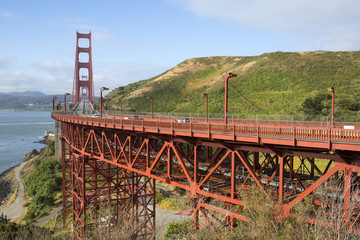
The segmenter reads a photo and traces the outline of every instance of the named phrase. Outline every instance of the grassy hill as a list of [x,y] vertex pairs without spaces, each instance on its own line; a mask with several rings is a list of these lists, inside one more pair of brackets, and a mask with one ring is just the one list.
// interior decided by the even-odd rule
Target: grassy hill
[[150,112],[150,101],[145,97],[152,96],[154,100],[154,112],[199,113],[204,113],[205,98],[200,93],[207,92],[209,96],[209,114],[223,114],[224,96],[224,77],[227,72],[235,73],[239,77],[229,80],[229,114],[258,114],[281,115],[302,115],[306,114],[329,115],[331,110],[331,94],[326,88],[333,86],[335,90],[335,96],[336,115],[360,115],[359,95],[360,85],[360,51],[346,52],[333,52],[317,51],[315,52],[276,52],[250,57],[215,57],[195,58],[186,60],[169,70],[158,76],[114,89],[105,97],[112,102],[112,108],[119,108],[119,100],[123,98],[123,107],[128,110],[143,112]]

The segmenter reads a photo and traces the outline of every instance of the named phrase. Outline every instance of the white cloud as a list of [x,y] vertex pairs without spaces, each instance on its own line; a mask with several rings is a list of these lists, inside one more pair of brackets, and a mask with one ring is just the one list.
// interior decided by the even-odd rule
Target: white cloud
[[339,42],[348,51],[360,46],[360,39],[358,34],[354,34],[354,31],[359,32],[360,28],[360,1],[356,0],[304,0],[300,1],[290,0],[254,0],[250,1],[244,0],[168,0],[168,1],[182,6],[199,16],[220,19],[226,21],[232,22],[243,28],[253,28],[264,31],[271,34],[279,34],[289,38],[301,38],[308,43],[313,42],[322,42],[324,48],[335,46],[339,47]]
[[73,66],[69,64],[65,63],[63,63],[57,60],[46,59],[35,63],[34,64],[34,65],[38,70],[45,71],[53,73],[65,72],[73,68]]
[[101,41],[113,40],[116,38],[115,34],[114,34],[107,30],[107,29],[89,25],[83,24],[72,24],[72,28],[77,30],[80,33],[89,33],[91,30],[92,34],[92,40]]
[[[74,65],[51,59],[47,59],[31,64],[28,66],[22,66],[21,63],[9,58],[10,59],[0,59],[0,92],[5,92],[20,91],[37,90],[47,94],[58,94],[72,91],[73,81]],[[155,76],[169,69],[168,67],[150,64],[136,63],[97,63],[96,69],[94,69],[93,75],[95,91],[95,95],[99,95],[99,89],[104,86],[109,87],[111,90],[120,86],[126,85],[133,82],[150,78]]]
[[5,58],[0,58],[0,69],[6,69],[10,68],[15,64],[16,60],[15,58],[11,57],[7,57]]
[[0,9],[0,18],[7,19],[15,19],[19,17],[18,15],[12,12]]

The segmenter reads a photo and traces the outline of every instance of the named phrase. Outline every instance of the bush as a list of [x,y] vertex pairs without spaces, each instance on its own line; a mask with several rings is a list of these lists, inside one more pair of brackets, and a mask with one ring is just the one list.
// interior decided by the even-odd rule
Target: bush
[[55,153],[55,141],[50,141],[48,144],[48,149],[53,153]]
[[174,222],[169,224],[166,231],[165,236],[165,238],[176,239],[186,239],[185,235],[186,236],[192,233],[192,223],[190,220],[186,220],[182,222]]
[[184,196],[186,192],[186,190],[182,188],[176,187],[175,188],[175,192],[179,194],[180,196]]
[[157,203],[159,204],[160,203],[165,199],[168,198],[161,193],[160,192],[156,192],[155,196],[156,202]]
[[25,182],[26,186],[26,191],[32,198],[29,204],[28,210],[23,218],[26,220],[31,221],[35,220],[39,218],[49,209],[54,206],[55,202],[54,195],[62,190],[62,178],[60,177],[61,171],[61,162],[58,160],[49,159],[43,160],[38,159],[35,163],[35,170],[28,178]]
[[59,238],[54,236],[54,232],[44,228],[35,226],[30,224],[24,225],[17,224],[8,220],[6,216],[2,215],[0,217],[0,239],[3,240],[47,240],[51,239],[53,240],[62,239],[64,238]]

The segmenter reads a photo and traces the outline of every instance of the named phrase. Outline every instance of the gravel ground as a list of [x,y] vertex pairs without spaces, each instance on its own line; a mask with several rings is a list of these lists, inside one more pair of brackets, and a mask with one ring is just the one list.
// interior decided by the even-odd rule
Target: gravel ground
[[156,235],[156,239],[163,238],[167,228],[168,224],[174,222],[181,222],[185,220],[186,219],[192,219],[192,215],[187,216],[183,215],[174,215],[179,212],[178,211],[166,210],[156,207],[156,227],[157,231]]

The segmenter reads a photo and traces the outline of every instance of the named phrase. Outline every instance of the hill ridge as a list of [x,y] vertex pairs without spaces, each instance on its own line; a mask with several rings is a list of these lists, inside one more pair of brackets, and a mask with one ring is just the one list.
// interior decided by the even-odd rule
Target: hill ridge
[[[342,52],[315,51],[311,52],[279,52],[267,53],[256,56],[217,56],[186,59],[174,67],[157,76],[152,78],[116,88],[105,97],[113,103],[114,108],[118,107],[119,100],[123,99],[125,108],[133,111],[150,112],[150,101],[145,98],[151,95],[154,100],[154,112],[203,113],[205,101],[201,93],[205,92],[209,93],[209,113],[223,114],[224,88],[224,77],[227,72],[238,74],[237,78],[229,80],[229,114],[298,114],[309,114],[304,107],[304,101],[309,100],[315,100],[316,96],[329,94],[327,88],[333,86],[336,92],[335,103],[338,115],[358,115],[360,108],[355,105],[360,99],[356,92],[360,89],[360,51]],[[313,114],[329,115],[329,105],[331,101],[326,97],[321,99],[322,109]]]

